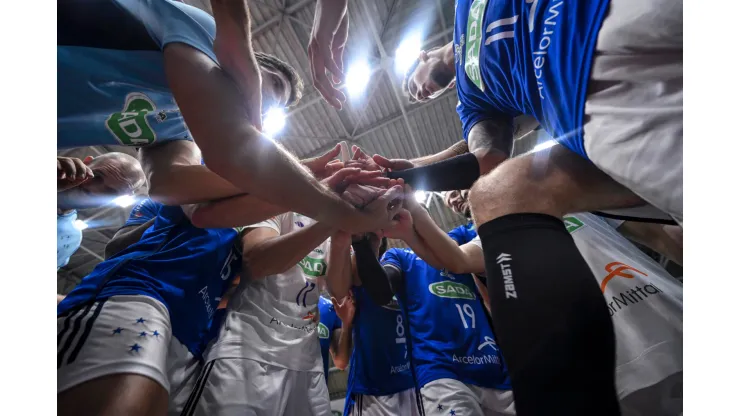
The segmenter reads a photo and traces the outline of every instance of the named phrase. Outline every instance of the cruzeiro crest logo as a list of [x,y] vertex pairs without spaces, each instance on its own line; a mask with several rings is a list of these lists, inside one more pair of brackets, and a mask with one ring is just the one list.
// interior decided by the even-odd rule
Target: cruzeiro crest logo
[[122,111],[110,115],[106,121],[106,127],[116,138],[122,145],[129,146],[138,146],[150,145],[156,141],[156,134],[149,124],[147,118],[147,114],[156,111],[156,107],[152,100],[143,93],[135,92],[127,95]]
[[329,337],[329,330],[323,323],[319,323],[318,328],[317,326],[318,334],[319,338],[324,339],[328,339]]
[[472,290],[467,286],[458,282],[446,281],[442,281],[440,282],[429,284],[429,291],[436,296],[448,298],[475,300],[476,297]]

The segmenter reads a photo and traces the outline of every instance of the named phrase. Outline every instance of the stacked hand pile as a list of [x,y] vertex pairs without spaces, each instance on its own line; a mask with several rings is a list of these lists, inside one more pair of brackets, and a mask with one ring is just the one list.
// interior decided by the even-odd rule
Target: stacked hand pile
[[334,149],[308,163],[304,162],[314,173],[318,177],[324,178],[322,182],[335,191],[346,201],[361,210],[379,215],[386,215],[390,219],[397,219],[402,209],[404,194],[403,180],[390,179],[384,176],[383,168],[357,146],[352,146],[352,158],[344,161],[332,160],[340,154],[341,148],[338,144]]

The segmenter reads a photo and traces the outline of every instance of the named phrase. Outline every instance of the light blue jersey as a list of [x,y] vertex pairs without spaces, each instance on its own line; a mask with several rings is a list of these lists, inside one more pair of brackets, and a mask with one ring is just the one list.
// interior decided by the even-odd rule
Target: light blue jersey
[[397,294],[399,302],[408,322],[414,368],[419,388],[430,382],[445,378],[458,380],[464,383],[486,388],[511,389],[507,370],[471,275],[467,274],[454,274],[433,268],[408,249],[393,248],[386,252],[381,262],[386,267],[390,266],[398,270],[403,275],[403,293]]
[[609,6],[609,0],[456,0],[454,40],[457,88],[459,103],[457,107],[466,140],[469,132],[475,124],[488,118],[506,116],[511,119],[523,113],[536,118],[545,130],[564,146],[583,157],[587,157],[583,144],[583,117],[592,60],[599,31]]
[[202,52],[216,62],[213,46],[215,31],[215,20],[205,12],[194,7],[170,0],[111,0],[87,1],[59,0],[58,7],[57,56],[58,148],[100,145],[119,145],[139,147],[171,140],[191,140],[190,135],[176,104],[165,77],[163,55],[164,48],[170,43],[184,43]]

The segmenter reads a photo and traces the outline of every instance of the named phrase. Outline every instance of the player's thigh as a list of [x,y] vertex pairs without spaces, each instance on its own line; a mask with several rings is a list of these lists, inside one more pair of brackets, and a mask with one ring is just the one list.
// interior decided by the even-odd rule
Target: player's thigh
[[[168,312],[164,304],[145,296],[117,296],[78,307],[58,317],[58,355],[57,386],[60,412],[86,412],[88,408],[105,409],[96,406],[117,406],[119,396],[136,397],[142,410],[159,408],[163,399],[165,411],[170,384],[167,375],[167,356],[172,335]],[[85,402],[74,399],[86,395],[95,399],[95,406],[89,406]]]
[[422,400],[425,414],[433,415],[435,414],[477,416],[483,416],[485,415],[478,396],[465,384],[457,380],[449,379],[440,379],[426,384],[421,389]]
[[297,414],[309,416],[322,416],[331,414],[331,408],[328,388],[324,376],[322,372],[309,372],[288,370],[289,381],[285,390],[287,394],[285,401],[285,407],[284,414],[288,415]]
[[289,380],[288,370],[272,366],[252,360],[237,358],[223,358],[213,360],[205,364],[191,395],[184,407],[182,415],[221,416],[278,416],[283,414],[286,404],[286,384]]
[[168,406],[168,398],[167,391],[157,382],[148,377],[136,374],[115,374],[97,378],[75,386],[58,394],[57,399],[58,414],[64,416],[95,416],[99,415],[122,416],[160,416],[166,414]]
[[[642,200],[633,193],[612,179],[587,160],[560,145],[555,145],[549,149],[512,158],[503,163],[476,182],[472,189],[469,197],[474,217],[479,224],[496,217],[508,214],[522,212],[542,213],[560,217],[566,213],[631,207],[645,204]],[[480,216],[491,216],[481,221]]]

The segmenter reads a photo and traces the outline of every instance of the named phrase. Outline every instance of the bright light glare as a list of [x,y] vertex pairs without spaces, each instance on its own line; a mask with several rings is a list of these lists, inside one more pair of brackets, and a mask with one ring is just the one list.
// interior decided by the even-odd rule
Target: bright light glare
[[271,107],[263,117],[263,133],[269,137],[272,138],[284,128],[286,123],[286,115],[284,109],[276,107]]
[[418,57],[421,50],[421,37],[420,33],[415,33],[410,35],[403,40],[397,49],[395,55],[395,68],[398,73],[405,73]]
[[367,62],[361,61],[353,64],[349,67],[346,78],[347,90],[350,96],[357,97],[363,93],[369,82],[371,75],[371,70]]
[[74,224],[73,225],[75,228],[81,231],[87,228],[88,228],[88,224],[84,221],[80,220],[75,220]]
[[113,200],[114,203],[121,207],[127,207],[132,205],[136,202],[135,198],[131,195],[123,195],[118,197]]
[[537,145],[533,148],[532,152],[536,152],[547,149],[554,146],[557,142],[554,140],[548,140],[548,141],[541,143]]
[[417,202],[421,203],[425,203],[427,199],[427,192],[418,190],[420,191],[415,191],[415,198]]

